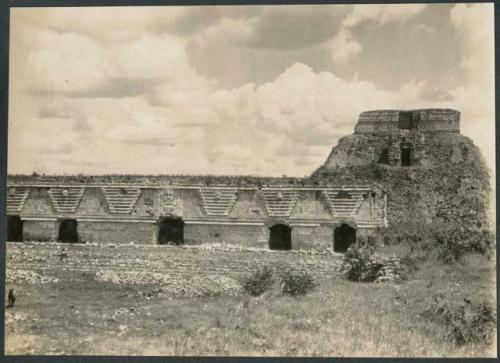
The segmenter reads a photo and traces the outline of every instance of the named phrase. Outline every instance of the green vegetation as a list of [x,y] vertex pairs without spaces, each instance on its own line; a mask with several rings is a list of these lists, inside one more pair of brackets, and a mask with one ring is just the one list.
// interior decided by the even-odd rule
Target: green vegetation
[[[304,295],[289,296],[280,292],[251,297],[247,294],[185,297],[159,293],[155,282],[131,285],[96,280],[95,273],[63,268],[56,270],[58,282],[9,284],[15,289],[18,298],[15,308],[6,310],[6,354],[178,355],[200,355],[329,356],[474,357],[495,356],[496,348],[492,342],[495,328],[492,306],[496,306],[494,293],[495,275],[494,261],[483,254],[472,252],[462,256],[459,263],[443,264],[438,258],[429,258],[421,262],[408,280],[400,283],[366,283],[352,282],[337,276],[328,276],[315,280],[316,287]],[[88,249],[88,261],[113,255],[120,258],[115,249],[96,246]],[[409,253],[410,245],[401,243],[382,247],[376,252],[403,256]],[[440,310],[435,297],[438,291],[446,305],[446,310]],[[280,281],[289,271],[281,271],[274,274]]]
[[271,289],[273,285],[273,278],[272,269],[268,266],[264,266],[254,272],[248,277],[245,280],[243,286],[245,292],[253,296],[260,296],[265,292]]
[[308,294],[317,286],[312,277],[309,273],[291,271],[290,273],[286,274],[282,277],[282,290],[283,294],[287,294],[293,296],[302,296]]

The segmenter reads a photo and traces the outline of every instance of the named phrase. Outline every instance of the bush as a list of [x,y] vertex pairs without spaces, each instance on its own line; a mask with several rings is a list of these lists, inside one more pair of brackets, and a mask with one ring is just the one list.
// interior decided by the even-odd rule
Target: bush
[[377,239],[375,236],[369,235],[367,236],[360,236],[357,240],[358,245],[362,248],[367,248],[371,250],[374,250],[376,247],[377,243]]
[[476,252],[484,254],[491,252],[494,242],[494,236],[492,232],[486,229],[470,228],[466,228],[459,226],[461,227],[449,228],[443,228],[432,231],[432,238],[439,247],[439,251],[438,255],[440,260],[445,263],[452,263],[458,261],[465,253],[472,252]]
[[378,264],[374,264],[372,260],[373,250],[366,248],[359,248],[355,246],[348,249],[344,257],[344,275],[348,280],[362,282],[372,282],[376,280],[378,276],[378,273],[383,266]]
[[292,296],[305,295],[311,291],[317,286],[310,274],[301,272],[290,272],[290,273],[282,277],[282,290],[283,294],[287,294]]
[[419,270],[419,266],[427,259],[427,254],[418,253],[412,252],[401,258],[400,263],[402,269],[401,274],[402,280],[406,280],[414,273]]
[[453,342],[457,345],[463,345],[469,343],[479,343],[490,344],[495,335],[496,325],[496,319],[495,312],[490,305],[484,302],[478,304],[474,304],[468,299],[464,299],[464,303],[460,305],[452,305],[447,303],[443,295],[440,294],[433,296],[431,305],[422,314],[445,326],[446,330],[446,334],[445,338]]
[[260,268],[249,276],[245,281],[243,287],[245,292],[253,296],[259,296],[270,289],[273,284],[273,275],[272,270],[269,266],[265,266]]
[[439,260],[445,263],[452,263],[458,261],[465,254],[469,252],[476,252],[484,254],[492,254],[495,238],[493,233],[487,229],[470,226],[465,227],[457,224],[416,224],[404,224],[392,225],[387,228],[378,228],[373,239],[376,241],[367,241],[366,245],[382,244],[389,245],[398,245],[402,243],[407,243],[410,247],[412,251],[430,251],[437,250],[437,255]]

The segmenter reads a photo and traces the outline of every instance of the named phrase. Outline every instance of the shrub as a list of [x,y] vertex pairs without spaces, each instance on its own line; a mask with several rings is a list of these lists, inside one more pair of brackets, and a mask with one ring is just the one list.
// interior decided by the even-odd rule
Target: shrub
[[490,305],[484,302],[477,304],[473,304],[469,299],[464,299],[464,303],[459,305],[454,305],[448,304],[441,293],[432,297],[432,301],[429,307],[421,314],[443,325],[446,329],[445,338],[453,342],[457,345],[463,345],[469,343],[491,343],[495,333],[496,327],[496,319],[495,312]]
[[265,266],[260,268],[249,276],[246,279],[243,286],[245,292],[253,296],[259,296],[270,289],[273,284],[273,275],[272,270],[269,266]]
[[383,266],[372,262],[372,258],[373,250],[366,248],[359,248],[355,246],[348,249],[344,257],[344,266],[343,268],[345,277],[349,280],[363,282],[372,282],[376,280],[378,276],[378,273]]
[[400,262],[401,270],[401,276],[403,280],[407,280],[412,274],[419,270],[419,266],[427,259],[427,254],[412,252],[401,258]]
[[[453,223],[449,224],[438,223],[434,224],[403,224],[391,225],[387,228],[378,228],[374,236],[375,244],[396,245],[403,243],[408,244],[412,251],[430,251],[437,250],[437,255],[440,260],[445,263],[452,263],[458,261],[465,254],[469,252],[476,252],[486,254],[491,254],[493,249],[495,239],[493,233],[487,229]],[[364,245],[371,245],[374,244],[370,241]]]
[[282,290],[283,294],[293,295],[291,296],[305,295],[311,291],[316,287],[316,283],[314,282],[313,278],[310,274],[303,272],[290,272],[290,273],[282,277]]
[[369,236],[360,236],[357,240],[359,246],[363,248],[368,248],[374,250],[376,247],[377,243],[377,239],[376,237],[372,235],[367,235]]
[[490,230],[475,228],[465,228],[461,226],[456,226],[453,228],[441,228],[432,231],[432,237],[439,248],[438,256],[443,263],[452,263],[458,261],[465,253],[469,252],[490,253],[494,244],[494,235]]

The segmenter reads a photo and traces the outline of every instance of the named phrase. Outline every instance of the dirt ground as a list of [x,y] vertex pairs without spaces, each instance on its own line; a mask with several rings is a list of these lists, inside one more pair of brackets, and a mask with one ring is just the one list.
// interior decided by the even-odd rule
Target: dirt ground
[[[318,286],[314,291],[303,297],[284,296],[277,289],[260,297],[249,297],[237,289],[216,289],[209,293],[189,296],[189,291],[173,292],[160,279],[138,283],[97,279],[96,259],[104,258],[102,247],[92,247],[80,262],[82,268],[65,268],[64,256],[56,269],[45,270],[43,260],[34,260],[9,244],[7,250],[7,289],[14,288],[17,296],[15,307],[6,310],[6,355],[38,354],[85,355],[170,355],[289,356],[319,356],[490,357],[496,356],[496,346],[484,344],[469,344],[458,346],[447,339],[444,327],[421,316],[436,293],[442,294],[447,300],[460,302],[467,298],[475,302],[487,301],[495,306],[495,268],[492,262],[479,255],[466,256],[460,263],[451,265],[424,264],[407,282],[371,284],[349,282],[337,275],[316,279]],[[55,244],[47,249],[56,256],[62,248]],[[219,282],[221,286],[242,282],[237,279]],[[197,289],[199,285],[187,284],[188,289]],[[71,253],[71,246],[67,246],[65,253]]]

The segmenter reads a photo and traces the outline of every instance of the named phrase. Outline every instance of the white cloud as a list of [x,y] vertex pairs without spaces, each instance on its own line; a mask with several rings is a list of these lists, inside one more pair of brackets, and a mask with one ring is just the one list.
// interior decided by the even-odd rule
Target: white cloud
[[335,63],[340,64],[344,64],[350,59],[358,54],[362,52],[362,47],[360,43],[353,39],[352,32],[349,30],[344,28],[334,37],[332,45],[333,47],[332,58]]
[[450,91],[462,111],[462,122],[464,133],[472,137],[475,142],[482,149],[491,170],[495,171],[495,119],[494,56],[494,19],[493,4],[475,4],[471,5],[457,4],[450,12],[451,21],[455,27],[458,41],[461,47],[463,54],[460,64],[464,75],[464,85]]
[[335,64],[345,64],[351,59],[362,52],[362,45],[354,38],[351,30],[360,24],[370,22],[380,26],[389,23],[403,23],[412,17],[418,15],[428,6],[424,4],[381,4],[379,5],[357,5],[353,6],[351,12],[344,18],[341,28],[332,40],[332,59]]
[[347,28],[351,28],[363,22],[370,21],[380,25],[396,22],[402,23],[412,17],[421,13],[425,9],[427,5],[423,4],[382,4],[378,5],[367,5],[353,6],[351,13],[347,15],[342,24]]
[[39,47],[28,56],[28,62],[26,72],[29,68],[29,76],[26,75],[25,80],[35,89],[40,88],[64,91],[69,92],[93,85],[99,81],[106,75],[109,70],[99,47],[95,42],[88,38],[74,33],[60,33],[48,30],[43,30],[32,34],[33,40]]
[[432,26],[430,26],[426,24],[421,23],[416,25],[415,28],[416,29],[422,32],[429,34],[433,34],[436,32],[436,28]]
[[[494,150],[494,98],[491,67],[493,56],[491,27],[492,12],[458,4],[450,14],[465,56],[462,65],[465,76],[463,86],[449,91],[453,99],[446,102],[422,101],[427,82],[417,79],[411,80],[397,90],[391,91],[382,90],[376,84],[358,79],[346,80],[331,72],[317,72],[303,63],[290,64],[276,78],[258,86],[252,82],[233,89],[224,88],[216,81],[200,75],[190,62],[186,52],[186,39],[171,34],[146,30],[161,27],[161,22],[156,20],[151,23],[145,18],[131,21],[139,27],[136,32],[130,25],[130,34],[123,35],[115,25],[110,25],[112,34],[100,40],[96,32],[107,32],[105,17],[98,19],[94,29],[75,18],[75,29],[65,20],[53,20],[55,29],[44,28],[38,18],[39,32],[28,32],[14,41],[26,48],[24,54],[33,68],[24,68],[16,62],[11,79],[26,85],[22,92],[16,86],[11,92],[9,122],[9,172],[37,172],[138,173],[207,173],[214,174],[307,175],[324,162],[331,148],[339,137],[352,133],[358,114],[364,110],[384,108],[453,107],[462,111],[463,129],[484,151],[490,163]],[[405,21],[423,10],[423,6],[410,7],[390,5],[371,8],[364,5],[349,14],[337,44],[338,62],[347,62],[362,51],[361,46],[353,37],[352,30],[355,25],[369,21],[379,24]],[[138,92],[121,92],[114,97],[109,86],[107,96],[77,97],[74,92],[102,87],[103,81],[117,78],[137,80],[152,79],[156,81],[153,87],[138,88]],[[213,32],[230,31],[231,21],[225,20],[219,25],[214,25]],[[44,87],[60,93],[42,95],[24,92]],[[239,34],[244,34],[252,24],[246,20],[238,20]],[[207,40],[215,33],[201,32],[196,39]],[[128,12],[116,21],[126,23]],[[239,69],[236,65],[228,65],[228,72]],[[133,83],[122,82],[120,87],[132,87]],[[51,149],[44,153],[42,148],[48,145]],[[68,140],[73,144],[71,150],[67,146]],[[488,130],[484,135],[479,131]]]
[[494,25],[493,4],[476,4],[470,5],[462,4],[458,4],[450,11],[451,20],[455,28],[457,34],[456,38],[460,45],[464,55],[461,60],[461,65],[467,77],[468,83],[492,88],[494,80],[494,59],[493,55],[494,47]]
[[180,38],[166,34],[161,34],[157,35],[145,35],[138,38],[131,42],[108,48],[107,53],[107,57],[108,61],[113,62],[114,73],[122,76],[129,77],[164,79],[171,78],[173,73],[179,74],[183,75],[187,73],[193,72],[187,59],[184,49],[185,42]]

